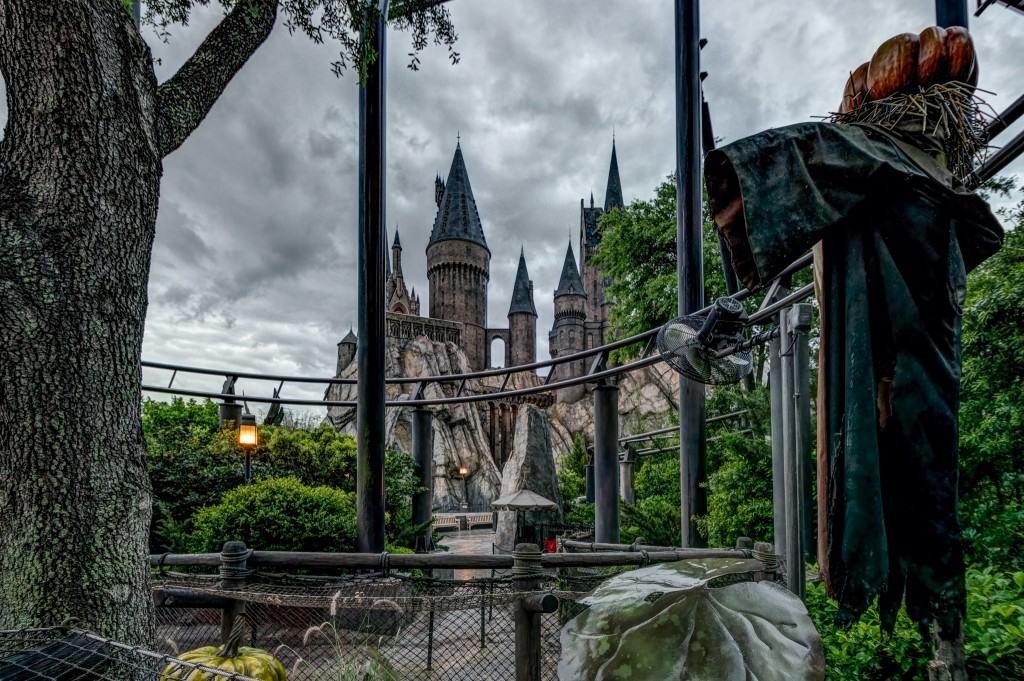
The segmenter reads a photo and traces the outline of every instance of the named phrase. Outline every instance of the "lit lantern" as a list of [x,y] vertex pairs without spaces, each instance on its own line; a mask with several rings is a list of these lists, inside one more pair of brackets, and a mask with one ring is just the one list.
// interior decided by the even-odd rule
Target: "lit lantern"
[[459,472],[460,476],[464,477],[468,475],[468,468],[464,467],[459,467]]
[[241,415],[239,423],[238,438],[238,444],[242,447],[248,449],[254,449],[258,444],[258,429],[255,415],[250,413],[246,413]]

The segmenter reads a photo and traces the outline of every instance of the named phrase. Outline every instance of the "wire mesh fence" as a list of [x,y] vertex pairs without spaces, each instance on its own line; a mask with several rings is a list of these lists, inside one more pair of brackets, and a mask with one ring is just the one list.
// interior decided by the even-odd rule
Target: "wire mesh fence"
[[207,681],[251,681],[248,676],[203,665],[172,659],[167,655],[109,640],[94,633],[71,627],[51,627],[0,631],[0,681],[176,681],[187,678],[201,678]]
[[[228,588],[192,575],[166,574],[157,578],[153,588],[184,590],[243,603],[247,629],[243,644],[268,650],[284,664],[289,678],[298,681],[317,679],[403,681],[407,679],[454,680],[476,679],[515,680],[515,609],[517,600],[527,594],[517,592],[511,577],[480,578],[467,581],[451,581],[404,575],[381,575],[322,578],[254,575],[243,585]],[[541,590],[558,594],[561,606],[557,612],[541,615],[542,678],[555,680],[560,652],[559,635],[562,625],[581,610],[575,600],[616,571],[606,570],[577,574],[577,570],[562,570],[546,575]],[[170,654],[180,654],[197,647],[221,642],[221,608],[162,607],[157,609],[157,649]]]

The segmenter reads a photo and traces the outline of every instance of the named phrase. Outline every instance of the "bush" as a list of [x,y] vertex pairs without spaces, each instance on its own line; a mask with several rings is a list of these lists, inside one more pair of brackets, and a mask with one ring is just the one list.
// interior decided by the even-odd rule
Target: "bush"
[[[143,425],[148,451],[148,467],[154,495],[154,516],[150,536],[151,552],[184,551],[193,530],[193,514],[199,509],[219,501],[223,494],[244,484],[243,454],[238,448],[234,431],[220,431],[217,406],[209,400],[201,402],[177,398],[169,402],[146,400],[143,404]],[[327,486],[350,493],[355,493],[356,465],[356,439],[325,424],[311,429],[301,429],[264,425],[259,427],[260,445],[252,452],[253,480],[290,477],[312,487]],[[411,456],[389,450],[385,459],[386,531],[390,541],[407,546],[416,536],[409,524],[411,517],[411,497],[417,488]]]
[[226,540],[242,540],[248,546],[262,550],[343,552],[356,550],[356,519],[354,495],[327,486],[309,487],[295,478],[271,478],[239,487],[226,493],[219,504],[205,508],[194,514],[187,550],[198,553],[219,551]]
[[[827,598],[823,584],[808,584],[806,604],[825,645],[829,681],[928,681],[927,664],[931,657],[930,646],[903,610],[899,613],[893,633],[889,636],[880,630],[877,610],[873,607],[856,623],[846,630],[835,627],[836,604]],[[1024,573],[1000,573],[989,568],[979,569],[970,568],[967,573],[968,611],[964,627],[967,670],[972,681],[996,681],[1024,678]]]
[[709,546],[727,547],[734,545],[737,536],[745,536],[768,541],[773,535],[772,473],[770,443],[761,438],[727,433],[716,442],[717,457],[721,463],[708,476],[708,513],[698,520],[698,528],[707,539]]

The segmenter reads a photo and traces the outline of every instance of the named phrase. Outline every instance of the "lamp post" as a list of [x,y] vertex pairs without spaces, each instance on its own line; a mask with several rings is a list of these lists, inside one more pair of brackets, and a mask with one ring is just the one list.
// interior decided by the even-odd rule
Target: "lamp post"
[[250,483],[252,475],[252,452],[258,445],[259,438],[256,417],[246,409],[240,418],[238,432],[238,445],[244,450],[244,480],[246,484]]
[[463,466],[458,469],[458,472],[463,482],[463,490],[464,494],[463,499],[459,509],[463,512],[469,512],[468,495],[468,489],[467,476],[469,472],[468,468]]

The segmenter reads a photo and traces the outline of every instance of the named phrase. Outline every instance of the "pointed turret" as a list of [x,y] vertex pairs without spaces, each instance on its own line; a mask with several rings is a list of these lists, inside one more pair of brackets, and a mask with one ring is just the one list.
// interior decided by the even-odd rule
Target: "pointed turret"
[[566,295],[585,295],[585,290],[579,272],[570,240],[567,250],[558,286],[554,293],[554,297]]
[[337,357],[336,376],[341,376],[343,371],[351,364],[355,357],[357,350],[357,338],[350,326],[348,334],[337,344]]
[[438,173],[435,178],[435,202],[439,209],[440,208],[444,194],[445,188],[445,183]]
[[427,276],[429,284],[429,317],[462,323],[463,344],[471,370],[481,370],[487,367],[487,289],[489,278],[490,251],[487,246],[460,144],[457,144],[446,182],[435,180],[435,188],[440,194],[439,205],[427,247]]
[[436,186],[439,190],[443,185],[443,192],[431,234],[429,245],[443,240],[454,239],[470,241],[485,247],[487,246],[460,144],[456,148],[451,167],[446,182]]
[[397,278],[403,278],[401,259],[402,248],[399,236],[399,232],[397,226],[396,227],[395,237],[392,247],[392,263],[391,268]]
[[532,282],[529,278],[524,252],[522,249],[521,253],[514,285],[509,313],[510,316],[517,313],[524,313],[531,314],[536,317],[537,313],[533,298],[533,287]]
[[615,208],[622,208],[624,204],[618,166],[614,137],[605,197],[604,211],[607,212]]

